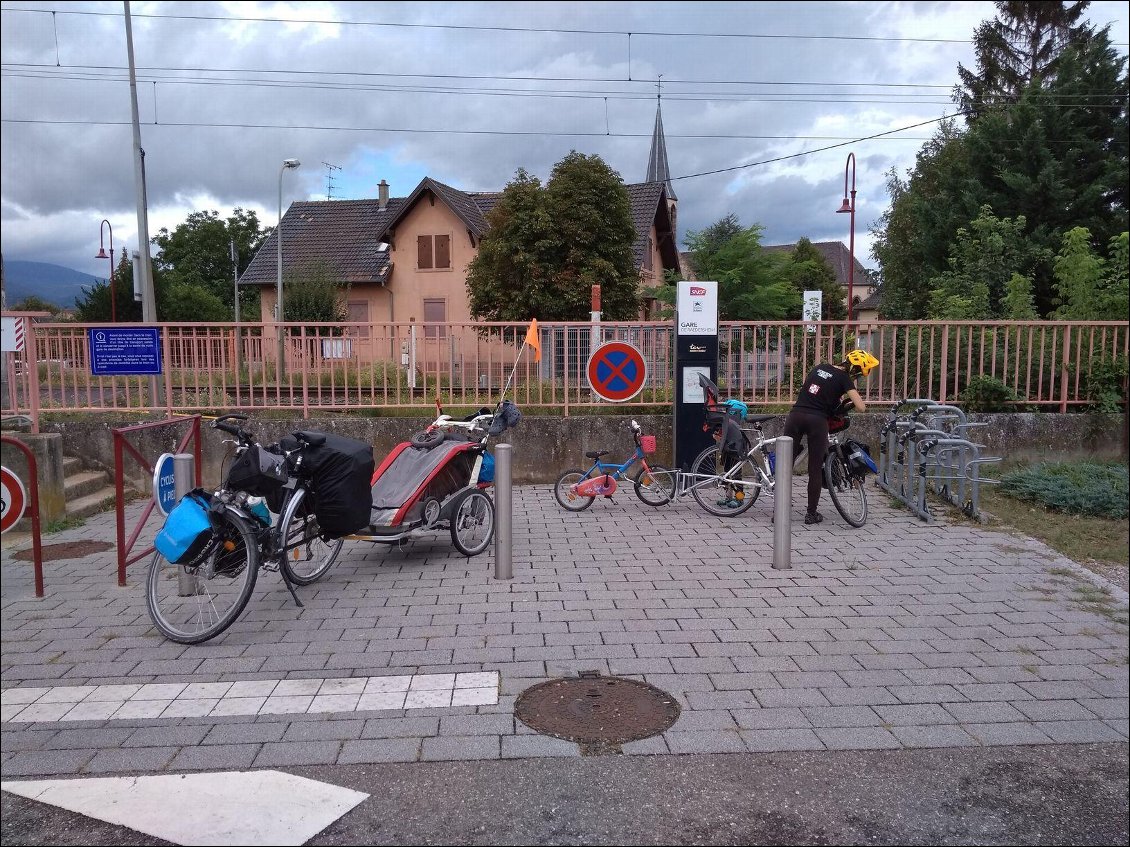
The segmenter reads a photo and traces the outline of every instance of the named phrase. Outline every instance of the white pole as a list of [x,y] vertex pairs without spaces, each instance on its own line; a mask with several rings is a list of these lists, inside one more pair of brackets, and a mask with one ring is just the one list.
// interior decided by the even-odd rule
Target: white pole
[[157,318],[147,218],[147,202],[145,182],[144,151],[141,146],[141,141],[136,84],[136,76],[129,0],[124,0],[124,11],[130,84],[135,174],[135,184],[137,192],[137,213],[139,246],[141,257],[140,261],[143,320],[146,324],[156,322]]

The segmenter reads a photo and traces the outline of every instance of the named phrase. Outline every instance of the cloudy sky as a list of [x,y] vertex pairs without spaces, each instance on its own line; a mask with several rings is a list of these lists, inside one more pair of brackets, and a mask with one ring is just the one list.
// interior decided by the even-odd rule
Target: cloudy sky
[[[283,178],[283,200],[374,197],[382,177],[403,197],[426,175],[466,190],[500,190],[520,167],[543,179],[570,149],[602,156],[628,183],[644,179],[660,78],[670,166],[679,203],[679,238],[733,212],[743,225],[763,225],[765,244],[848,239],[848,215],[839,215],[848,153],[856,159],[856,256],[872,268],[870,228],[888,206],[884,174],[893,167],[904,173],[940,118],[955,111],[950,96],[959,62],[973,67],[971,34],[995,9],[989,2],[574,3],[134,2],[131,6],[142,142],[146,155],[150,234],[175,226],[194,210],[254,209],[266,225],[277,221],[280,164],[291,156],[303,163]],[[108,262],[96,259],[100,222],[109,219],[117,248],[137,249],[137,225],[127,53],[122,2],[43,2],[0,3],[2,223],[4,259],[51,262],[106,277]],[[1088,14],[1126,53],[1130,15],[1124,2],[1093,2]]]

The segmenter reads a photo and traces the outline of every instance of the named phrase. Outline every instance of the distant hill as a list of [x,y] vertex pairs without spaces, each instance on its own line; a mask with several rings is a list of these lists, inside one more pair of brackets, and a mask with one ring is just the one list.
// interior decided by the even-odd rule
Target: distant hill
[[101,278],[66,267],[49,263],[5,260],[4,265],[4,288],[9,308],[32,294],[63,308],[74,308],[76,298],[83,295],[82,289],[98,282]]

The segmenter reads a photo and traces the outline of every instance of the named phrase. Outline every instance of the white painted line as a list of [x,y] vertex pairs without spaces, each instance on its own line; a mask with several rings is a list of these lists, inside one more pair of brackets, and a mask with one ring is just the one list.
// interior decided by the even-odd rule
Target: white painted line
[[3,781],[0,789],[174,843],[186,845],[301,845],[368,798],[368,794],[276,771],[261,771],[33,781]]
[[138,684],[12,688],[4,690],[0,719],[10,723],[163,718],[341,712],[489,705],[499,702],[499,672],[467,672],[459,673],[282,680],[260,680],[218,683]]

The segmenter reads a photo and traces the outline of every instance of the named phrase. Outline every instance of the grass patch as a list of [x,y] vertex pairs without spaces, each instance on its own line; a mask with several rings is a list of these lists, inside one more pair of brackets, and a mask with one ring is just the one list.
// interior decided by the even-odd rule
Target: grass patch
[[67,516],[49,522],[44,530],[45,534],[51,534],[61,532],[66,530],[79,528],[85,525],[87,519],[71,516]]
[[[1040,504],[1017,500],[992,486],[986,485],[981,488],[981,506],[1001,523],[1029,536],[1036,538],[1072,560],[1082,562],[1092,560],[1130,566],[1130,522],[1126,518],[1116,519],[1070,514],[1048,508]],[[1047,572],[1061,576],[1075,576],[1069,569],[1054,567]]]
[[1006,495],[1015,499],[1042,505],[1050,509],[1070,514],[1118,519],[1127,519],[1130,496],[1130,473],[1125,465],[1083,462],[1066,462],[1062,463],[1041,463],[1005,474],[1001,479],[1000,490]]

